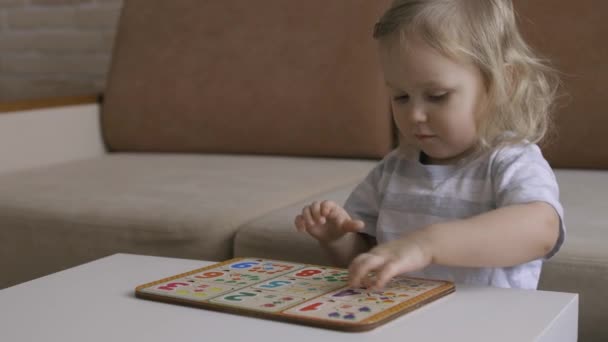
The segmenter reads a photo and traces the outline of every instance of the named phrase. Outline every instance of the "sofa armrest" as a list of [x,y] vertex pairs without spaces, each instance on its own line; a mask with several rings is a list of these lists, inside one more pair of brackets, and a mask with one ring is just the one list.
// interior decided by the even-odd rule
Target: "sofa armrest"
[[99,113],[100,105],[97,97],[93,96],[31,101],[25,101],[9,103],[0,103],[0,173],[13,171],[63,162],[100,156],[106,152],[102,140],[99,121]]

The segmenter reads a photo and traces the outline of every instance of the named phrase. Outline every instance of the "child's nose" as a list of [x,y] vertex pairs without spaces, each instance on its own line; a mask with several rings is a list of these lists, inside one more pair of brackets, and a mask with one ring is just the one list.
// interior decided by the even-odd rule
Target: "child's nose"
[[425,109],[420,106],[411,106],[408,110],[408,117],[411,121],[415,123],[422,122],[426,122],[427,117],[426,114]]

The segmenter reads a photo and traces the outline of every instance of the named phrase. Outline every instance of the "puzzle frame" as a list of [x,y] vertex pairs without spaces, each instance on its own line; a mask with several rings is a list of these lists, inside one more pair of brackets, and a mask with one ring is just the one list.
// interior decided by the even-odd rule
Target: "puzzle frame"
[[455,291],[453,282],[399,276],[392,279],[383,291],[368,291],[364,288],[349,288],[347,282],[348,270],[332,267],[252,257],[242,257],[231,259],[135,287],[135,295],[139,298],[191,306],[212,310],[344,331],[367,331]]

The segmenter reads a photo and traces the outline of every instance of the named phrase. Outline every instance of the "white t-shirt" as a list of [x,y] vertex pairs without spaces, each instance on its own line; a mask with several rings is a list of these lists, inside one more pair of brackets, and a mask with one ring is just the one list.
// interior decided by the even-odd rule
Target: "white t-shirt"
[[[400,237],[403,233],[422,228],[430,224],[471,217],[497,208],[536,201],[543,201],[553,206],[560,218],[560,233],[556,245],[544,259],[548,259],[556,253],[563,243],[565,236],[563,209],[559,201],[559,189],[553,172],[536,144],[519,144],[504,147],[488,152],[468,162],[454,165],[424,165],[416,158],[408,158],[398,150],[394,150],[385,157],[354,190],[345,203],[345,209],[355,218],[365,222],[364,233],[375,237],[379,244]],[[451,280],[455,282],[509,288],[537,289],[543,258],[519,265],[501,268],[474,268],[431,265],[421,271],[407,274],[420,277]]]

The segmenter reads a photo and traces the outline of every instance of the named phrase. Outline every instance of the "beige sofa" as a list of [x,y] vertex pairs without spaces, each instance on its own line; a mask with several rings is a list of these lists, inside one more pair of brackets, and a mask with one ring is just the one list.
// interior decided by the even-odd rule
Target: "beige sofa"
[[[238,256],[256,256],[315,263],[328,262],[313,240],[294,231],[291,220],[306,203],[319,198],[342,201],[378,160],[395,145],[390,113],[370,34],[371,26],[390,1],[345,0],[296,2],[264,0],[253,13],[249,2],[204,2],[184,0],[150,3],[143,0],[130,0],[125,3],[103,104],[93,98],[76,98],[50,102],[0,104],[0,289],[117,252],[217,260]],[[608,81],[607,50],[601,43],[608,29],[594,1],[577,2],[578,11],[585,12],[584,23],[570,17],[570,1],[518,1],[517,5],[524,18],[524,30],[535,45],[552,57],[563,72],[570,99],[558,109],[558,137],[543,150],[556,170],[566,214],[567,240],[561,251],[543,268],[540,289],[580,293],[580,341],[608,341],[608,295],[607,208],[603,197],[608,191],[608,150],[601,148],[607,126],[599,92],[604,81]],[[580,62],[589,56],[598,59],[599,65]],[[568,28],[555,24],[568,21]]]

